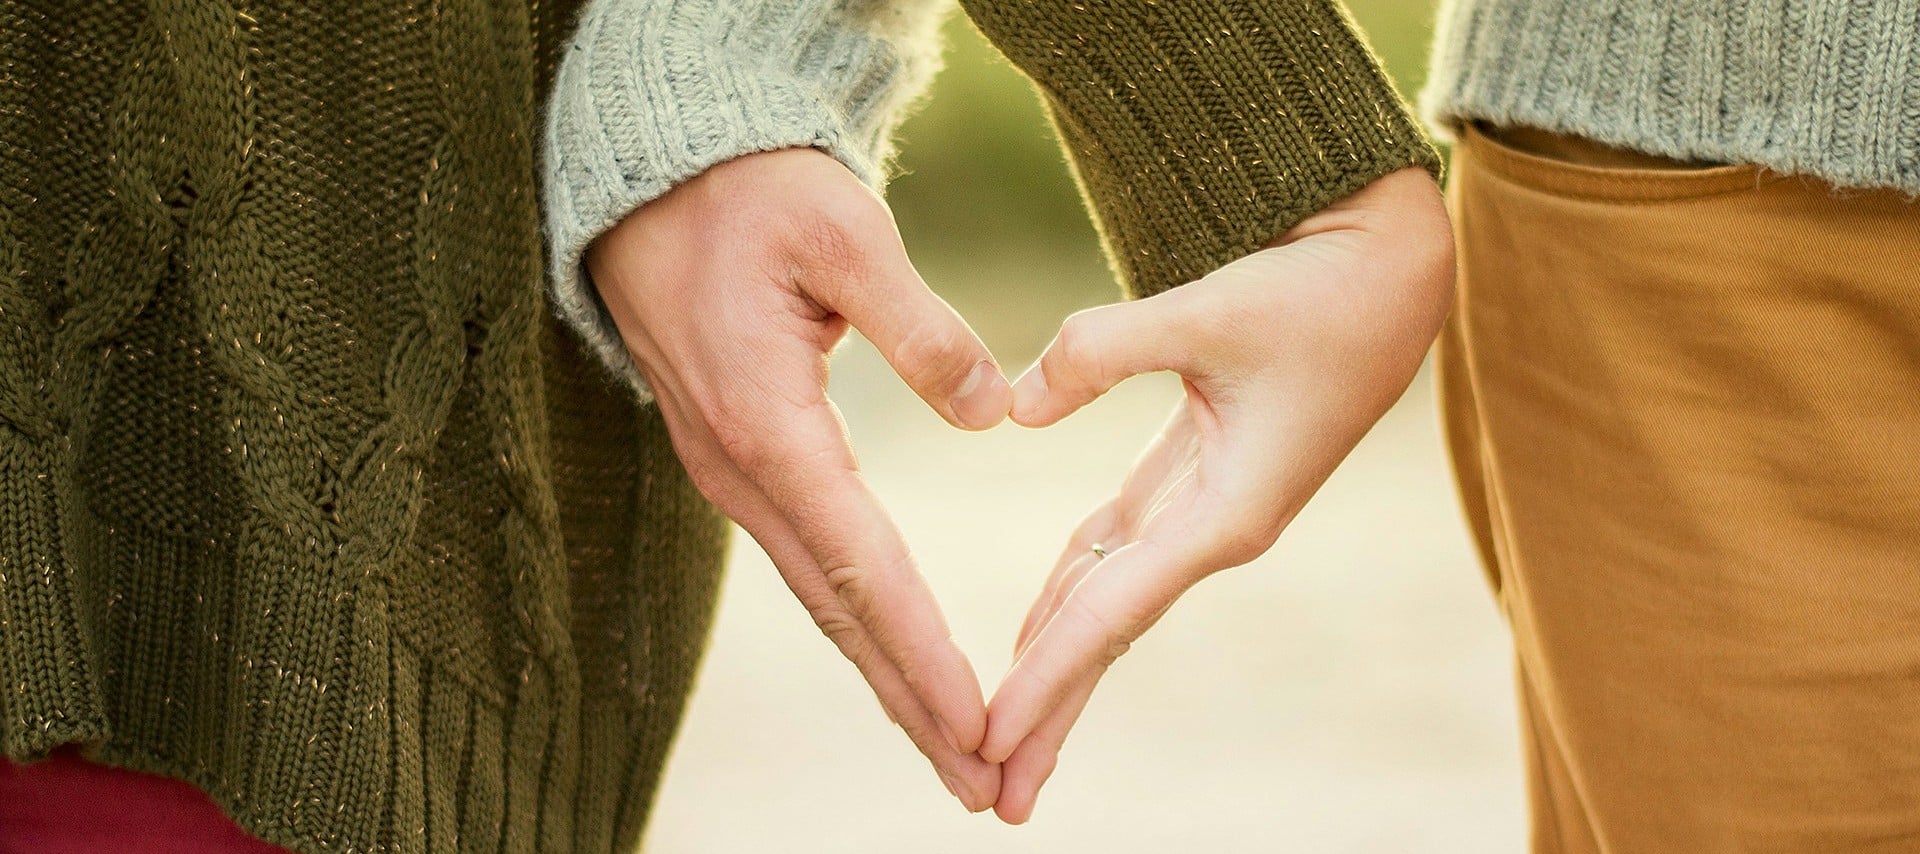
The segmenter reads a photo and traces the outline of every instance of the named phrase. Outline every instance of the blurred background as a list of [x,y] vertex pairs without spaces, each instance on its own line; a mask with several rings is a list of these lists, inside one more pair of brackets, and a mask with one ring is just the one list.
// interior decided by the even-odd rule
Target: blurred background
[[[856,671],[815,628],[756,545],[737,530],[718,627],[649,829],[648,852],[1103,852],[1521,852],[1524,814],[1507,636],[1472,555],[1442,451],[1430,377],[1425,372],[1262,559],[1199,584],[1108,673],[1074,732],[1029,824],[1015,828],[963,810],[884,713]],[[1172,375],[1138,377],[1051,430],[1028,431],[1009,423],[981,435],[948,428],[903,386],[864,342],[851,342],[836,358],[832,386],[866,473],[902,529],[989,693],[1005,670],[1019,624],[1066,537],[1085,513],[1116,490],[1127,468],[1178,399]],[[918,267],[1015,375],[1037,357],[1067,313],[1120,298],[1031,87],[956,14],[949,22],[947,61],[929,100],[901,131],[903,174],[887,193]],[[1371,42],[1409,96],[1420,86],[1432,24],[1431,0],[1348,0]]]

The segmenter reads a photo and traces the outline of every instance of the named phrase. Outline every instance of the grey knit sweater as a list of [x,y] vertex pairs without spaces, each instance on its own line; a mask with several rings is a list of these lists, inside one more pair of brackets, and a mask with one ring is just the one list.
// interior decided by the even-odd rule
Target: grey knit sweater
[[1448,0],[1441,12],[1429,83],[1420,97],[1421,112],[1445,136],[1467,118],[1578,134],[1626,148],[1686,159],[1757,163],[1781,172],[1811,174],[1843,187],[1891,187],[1920,195],[1920,0]]
[[584,10],[556,76],[545,129],[542,193],[549,252],[549,288],[555,311],[582,335],[600,361],[643,402],[652,398],[609,313],[581,266],[585,247],[628,213],[712,165],[749,153],[801,146],[823,148],[876,190],[884,183],[892,130],[939,66],[939,44],[933,33],[953,0],[592,0]]

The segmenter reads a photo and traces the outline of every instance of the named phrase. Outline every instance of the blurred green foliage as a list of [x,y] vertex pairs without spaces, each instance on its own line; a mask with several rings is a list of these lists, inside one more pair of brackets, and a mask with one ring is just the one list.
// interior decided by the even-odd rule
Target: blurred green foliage
[[[887,193],[916,264],[932,285],[972,322],[1010,370],[1018,370],[1039,353],[1062,318],[1075,309],[1116,300],[1120,294],[1105,263],[1055,137],[1031,85],[957,13],[948,21],[946,64],[923,107],[900,129],[900,174]],[[1423,80],[1433,18],[1433,0],[1348,0],[1347,4],[1403,93],[1411,97]]]

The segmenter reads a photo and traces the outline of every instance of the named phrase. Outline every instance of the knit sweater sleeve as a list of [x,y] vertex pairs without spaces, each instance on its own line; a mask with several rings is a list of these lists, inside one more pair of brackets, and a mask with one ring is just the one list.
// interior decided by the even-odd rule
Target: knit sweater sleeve
[[1390,83],[1354,23],[1337,0],[960,0],[976,27],[1035,83],[1068,150],[1080,190],[1092,212],[1113,267],[1131,296],[1145,296],[1191,280],[1261,247],[1307,216],[1394,170],[1417,165],[1439,176],[1441,158]]
[[560,63],[546,108],[541,198],[549,255],[548,287],[554,313],[580,334],[598,360],[645,403],[652,395],[584,267],[582,255],[589,243],[635,209],[713,165],[741,155],[790,147],[815,146],[835,156],[863,181],[879,190],[891,156],[890,133],[939,66],[938,26],[951,0],[590,0],[583,10]]

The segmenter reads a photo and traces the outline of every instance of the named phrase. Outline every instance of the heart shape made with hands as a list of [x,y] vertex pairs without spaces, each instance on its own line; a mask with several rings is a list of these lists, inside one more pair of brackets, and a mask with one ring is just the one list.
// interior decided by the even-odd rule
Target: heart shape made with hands
[[[1035,366],[1011,384],[968,324],[927,286],[910,262],[886,204],[833,158],[814,149],[782,149],[719,163],[630,214],[587,249],[585,266],[665,420],[674,448],[697,488],[756,539],[819,627],[861,672],[885,707],[969,810],[992,808],[1007,822],[1025,821],[1068,733],[1107,667],[1198,579],[1264,553],[1312,492],[1409,384],[1451,301],[1452,245],[1436,185],[1423,169],[1401,170],[1310,217],[1272,243],[1196,281],[1145,298],[1089,309],[1068,317]],[[918,396],[956,428],[983,430],[1008,419],[1034,429],[1054,424],[1131,375],[1168,370],[1181,375],[1184,396],[1113,498],[1089,515],[1070,538],[1019,633],[1016,660],[989,702],[895,526],[859,472],[840,413],[826,394],[829,356],[851,327],[860,331]]]

